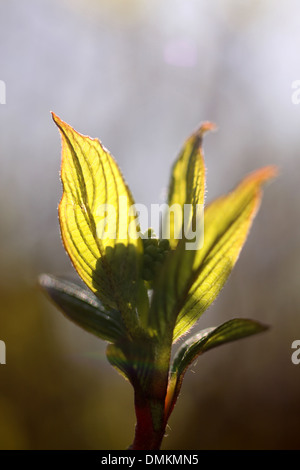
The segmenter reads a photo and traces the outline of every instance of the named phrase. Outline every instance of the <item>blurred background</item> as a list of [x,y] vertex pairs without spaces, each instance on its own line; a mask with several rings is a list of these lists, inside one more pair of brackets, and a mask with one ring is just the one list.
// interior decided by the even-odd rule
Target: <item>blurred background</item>
[[58,225],[57,208],[61,195],[60,170],[60,136],[50,116],[52,110],[81,133],[100,138],[117,160],[137,202],[147,204],[164,202],[171,166],[186,137],[205,119],[217,123],[218,132],[208,135],[204,142],[207,170],[207,201],[232,189],[245,174],[261,166],[274,163],[280,167],[280,176],[266,188],[261,208],[236,267],[218,299],[199,321],[198,329],[217,325],[233,317],[249,317],[271,325],[269,332],[215,349],[199,359],[187,373],[162,449],[299,449],[300,399],[300,366],[291,362],[291,343],[300,338],[300,245],[299,241],[300,105],[294,104],[292,83],[300,78],[300,6],[297,0],[163,0],[44,0],[0,1],[0,79],[6,84],[6,104],[0,104],[0,340],[6,341],[7,365],[0,365],[0,449],[126,449],[133,439],[135,419],[131,386],[105,361],[105,344],[67,321],[37,288],[37,276],[44,272],[71,277],[76,275],[62,246]]

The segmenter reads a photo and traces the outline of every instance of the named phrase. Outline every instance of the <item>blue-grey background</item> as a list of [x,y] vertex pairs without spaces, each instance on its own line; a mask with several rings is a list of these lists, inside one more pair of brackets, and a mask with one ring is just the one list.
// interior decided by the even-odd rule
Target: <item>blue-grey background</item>
[[216,302],[200,320],[198,329],[215,325],[234,317],[254,318],[273,326],[268,333],[216,349],[200,359],[188,372],[163,445],[164,449],[263,448],[299,448],[300,394],[300,367],[291,363],[291,343],[300,337],[299,196],[300,106],[292,102],[292,82],[300,79],[300,8],[298,0],[150,0],[23,0],[0,0],[0,79],[6,83],[6,104],[0,104],[0,338],[7,343],[7,365],[0,365],[0,449],[124,449],[131,443],[134,430],[133,394],[129,384],[108,365],[105,356],[105,344],[68,322],[35,287],[39,272],[76,276],[61,244],[57,214],[61,191],[59,176],[60,160],[60,137],[50,115],[51,109],[81,133],[100,138],[117,160],[138,203],[149,204],[163,202],[171,166],[184,140],[202,120],[211,120],[217,124],[218,132],[207,136],[204,145],[207,169],[207,201],[230,190],[247,173],[261,166],[274,163],[280,167],[280,177],[266,188],[262,206],[233,274]]

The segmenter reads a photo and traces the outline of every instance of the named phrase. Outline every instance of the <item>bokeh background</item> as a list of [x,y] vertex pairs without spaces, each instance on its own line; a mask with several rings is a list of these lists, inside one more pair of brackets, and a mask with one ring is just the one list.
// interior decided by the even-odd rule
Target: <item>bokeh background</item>
[[105,361],[105,344],[68,322],[37,288],[37,276],[43,272],[71,277],[76,275],[62,247],[58,225],[57,206],[61,196],[60,169],[60,136],[49,114],[52,110],[79,131],[100,139],[116,158],[133,192],[136,202],[147,204],[163,202],[172,164],[184,140],[202,120],[211,120],[217,124],[218,132],[207,136],[204,144],[207,169],[207,201],[230,190],[247,173],[261,166],[274,163],[280,167],[280,177],[266,188],[263,203],[237,265],[219,298],[199,322],[198,329],[216,325],[234,317],[250,317],[271,325],[270,332],[210,351],[188,371],[163,444],[163,449],[299,449],[300,397],[300,366],[291,362],[291,343],[300,337],[299,192],[300,106],[292,102],[292,82],[300,79],[300,6],[298,0],[125,0],[0,0],[0,79],[6,83],[6,104],[0,104],[0,339],[6,342],[8,364],[0,366],[0,449],[125,449],[132,442],[135,421],[131,386]]

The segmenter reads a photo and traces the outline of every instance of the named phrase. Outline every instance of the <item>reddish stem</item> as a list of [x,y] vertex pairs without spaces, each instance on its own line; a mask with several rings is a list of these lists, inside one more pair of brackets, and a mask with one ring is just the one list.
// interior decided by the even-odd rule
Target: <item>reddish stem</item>
[[141,395],[135,392],[135,407],[137,423],[136,424],[134,441],[130,449],[135,450],[159,450],[164,436],[165,430],[165,424],[163,420],[160,429],[155,429],[153,423],[153,419],[151,411],[150,400],[140,396]]

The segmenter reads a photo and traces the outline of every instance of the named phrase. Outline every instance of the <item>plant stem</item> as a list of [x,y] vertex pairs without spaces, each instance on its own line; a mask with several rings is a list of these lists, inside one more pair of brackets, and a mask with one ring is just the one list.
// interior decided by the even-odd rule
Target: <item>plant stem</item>
[[135,399],[136,424],[134,441],[131,447],[134,450],[159,450],[163,439],[167,422],[165,411],[165,403],[169,377],[169,367],[171,347],[171,338],[163,338],[166,340],[161,344],[155,344],[150,355],[152,367],[149,370],[146,378],[142,382],[136,377],[131,381],[134,389]]
[[[162,418],[161,426],[157,429],[156,429],[153,421],[153,417],[151,403],[154,404],[148,399],[146,399],[138,393],[135,393],[135,406],[137,422],[136,424],[134,441],[130,449],[135,450],[159,450],[161,445],[162,440],[165,432],[165,424]],[[162,403],[156,403],[157,406],[160,407]]]

